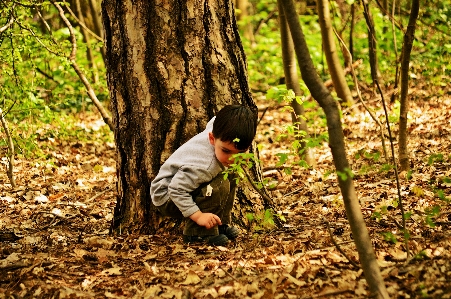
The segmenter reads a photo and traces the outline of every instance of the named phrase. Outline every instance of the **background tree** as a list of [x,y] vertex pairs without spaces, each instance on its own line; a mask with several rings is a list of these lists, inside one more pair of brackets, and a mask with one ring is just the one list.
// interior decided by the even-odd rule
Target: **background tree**
[[[105,0],[102,5],[102,14],[105,31],[106,61],[117,152],[118,195],[113,228],[129,231],[152,232],[158,225],[159,220],[151,204],[149,192],[150,184],[162,164],[174,150],[190,138],[205,128],[207,123],[223,105],[241,103],[257,110],[248,88],[245,58],[235,20],[235,13],[230,1],[143,1],[128,2]],[[241,192],[241,203],[248,208],[235,209],[243,213],[239,219],[245,219],[244,214],[250,207],[250,199]]]
[[330,15],[329,4],[329,0],[317,0],[317,9],[323,44],[323,48],[326,58],[329,70],[337,95],[346,106],[352,106],[354,103],[349,87],[347,84],[344,72],[338,56],[337,49],[335,42],[335,35],[333,31]]
[[383,281],[368,232],[365,223],[354,187],[352,180],[352,172],[347,160],[344,142],[344,136],[341,124],[339,109],[336,102],[322,82],[314,68],[301,26],[300,25],[293,0],[282,0],[283,7],[291,31],[297,58],[300,66],[302,77],[310,91],[315,99],[323,109],[327,119],[327,125],[329,136],[329,145],[331,149],[335,167],[338,175],[338,181],[343,198],[346,212],[351,228],[364,273],[370,289],[371,294],[379,298],[389,298],[388,294]]
[[379,77],[379,65],[377,53],[377,40],[374,23],[373,18],[368,1],[369,0],[362,0],[363,10],[365,18],[367,25],[368,35],[369,59],[371,71],[371,76],[374,83]]
[[410,168],[409,161],[409,154],[407,144],[407,127],[409,104],[408,94],[409,86],[409,73],[410,55],[412,48],[415,35],[416,21],[418,17],[419,9],[419,0],[412,0],[411,11],[408,26],[404,38],[401,60],[401,84],[400,107],[399,134],[399,158],[401,170],[407,170]]
[[[278,0],[278,7],[281,39],[283,63],[286,87],[293,90],[296,97],[299,97],[303,95],[299,82],[298,71],[295,52],[290,30],[288,26],[282,6],[281,1]],[[300,149],[302,152],[301,156],[303,157],[307,164],[312,166],[316,163],[313,154],[313,149],[308,147],[304,139],[309,137],[309,134],[303,105],[295,99],[290,103],[293,109],[292,116],[292,122],[297,129],[305,133],[305,135],[301,137],[301,144]]]
[[249,0],[235,0],[236,14],[236,18],[238,23],[241,23],[241,27],[239,24],[239,26],[241,29],[243,37],[249,40],[254,40],[253,35],[253,30],[252,25],[249,21],[250,15],[250,7],[251,7],[248,1]]

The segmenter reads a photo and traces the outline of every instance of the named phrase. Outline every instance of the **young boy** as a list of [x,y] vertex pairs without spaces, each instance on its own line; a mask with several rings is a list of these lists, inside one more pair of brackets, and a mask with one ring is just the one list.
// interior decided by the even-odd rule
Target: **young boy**
[[205,130],[192,138],[175,151],[161,167],[159,173],[152,182],[150,191],[153,203],[163,215],[186,219],[183,235],[184,242],[206,242],[212,245],[226,245],[228,241],[237,237],[239,233],[238,229],[230,225],[232,208],[235,195],[236,183],[232,177],[224,181],[223,172],[233,161],[232,155],[246,152],[250,146],[256,134],[256,117],[249,108],[239,105],[228,105],[222,109],[209,121]]

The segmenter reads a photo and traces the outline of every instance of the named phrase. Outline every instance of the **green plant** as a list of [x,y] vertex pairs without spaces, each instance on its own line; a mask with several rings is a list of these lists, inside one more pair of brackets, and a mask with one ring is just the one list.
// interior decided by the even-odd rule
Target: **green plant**
[[246,214],[246,216],[249,222],[253,227],[254,231],[258,232],[261,231],[267,231],[273,229],[275,226],[274,217],[279,217],[282,221],[286,221],[285,217],[282,215],[275,213],[271,210],[267,209],[258,213],[250,213]]
[[[2,72],[0,79],[0,107],[6,113],[5,117],[11,125],[12,136],[15,143],[17,154],[27,157],[34,156],[42,156],[39,139],[49,137],[56,137],[65,138],[70,136],[81,137],[84,133],[74,125],[77,121],[76,117],[68,117],[69,114],[89,109],[91,104],[87,98],[85,88],[72,68],[67,57],[71,50],[72,45],[69,41],[69,31],[61,21],[55,8],[50,2],[22,1],[5,2],[0,7],[0,24],[5,24],[13,17],[13,23],[0,34],[0,68]],[[88,61],[86,53],[86,45],[80,32],[75,27],[77,42],[77,62],[89,79],[94,76],[92,64],[97,65],[98,78],[103,78],[93,85],[97,92],[99,100],[108,100],[108,95],[102,58],[99,48],[103,45],[99,42],[90,42],[96,53],[93,61]],[[44,132],[43,128],[48,128],[50,131]]]
[[[288,112],[292,113],[293,109],[290,105],[293,101],[297,101],[300,104],[304,105],[307,111],[306,115],[302,116],[311,127],[319,126],[320,133],[307,137],[307,132],[299,129],[299,124],[295,122],[295,123],[286,124],[284,127],[285,131],[277,135],[276,141],[281,142],[289,140],[290,144],[286,151],[274,154],[279,158],[279,162],[276,165],[277,167],[284,166],[284,170],[287,174],[291,174],[292,167],[296,165],[307,168],[309,167],[306,161],[302,159],[304,153],[306,149],[316,147],[321,145],[328,140],[328,134],[326,130],[325,131],[326,125],[324,114],[317,104],[312,105],[312,102],[303,102],[301,97],[295,95],[292,90],[287,90],[285,85],[280,85],[269,89],[266,95],[267,100],[273,101],[282,105],[280,109],[281,112]],[[301,88],[307,95],[308,90],[304,84],[300,84]],[[304,142],[305,148],[301,147]]]
[[440,213],[441,207],[438,205],[434,205],[436,206],[426,208],[425,211],[426,217],[425,215],[425,220],[426,224],[432,228],[436,226],[434,221],[433,219]]
[[391,232],[382,232],[381,234],[384,238],[385,241],[390,242],[394,244],[396,244],[398,241],[395,235]]
[[444,162],[444,158],[443,154],[439,153],[435,154],[432,154],[429,156],[427,164],[430,166],[434,164],[435,163],[439,163]]
[[259,163],[259,161],[258,161],[253,153],[241,153],[231,156],[235,160],[234,161],[227,169],[223,171],[224,177],[224,179],[227,179],[229,175],[233,173],[237,175],[235,178],[238,182],[241,180],[246,179],[246,171],[254,165],[254,163]]

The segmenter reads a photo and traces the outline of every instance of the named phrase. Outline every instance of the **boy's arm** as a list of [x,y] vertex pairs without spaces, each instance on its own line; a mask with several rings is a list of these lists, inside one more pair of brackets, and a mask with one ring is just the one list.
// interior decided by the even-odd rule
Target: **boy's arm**
[[217,225],[222,225],[221,219],[217,215],[210,213],[202,213],[191,196],[191,192],[198,188],[201,184],[212,180],[212,176],[208,171],[201,169],[194,169],[185,165],[179,169],[172,179],[168,187],[169,196],[185,217],[188,217],[199,225],[204,226],[209,229]]

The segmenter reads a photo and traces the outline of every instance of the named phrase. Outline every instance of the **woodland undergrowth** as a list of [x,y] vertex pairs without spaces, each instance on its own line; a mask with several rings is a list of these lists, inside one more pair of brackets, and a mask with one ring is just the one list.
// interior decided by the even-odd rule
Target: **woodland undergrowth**
[[[321,298],[367,298],[367,286],[358,262],[358,257],[346,217],[329,149],[326,142],[315,148],[316,167],[308,169],[301,167],[280,167],[278,154],[290,152],[290,137],[282,137],[291,119],[289,112],[280,109],[256,95],[257,103],[261,111],[266,111],[259,125],[257,137],[265,177],[269,182],[269,192],[280,210],[267,214],[253,215],[249,227],[243,227],[241,236],[227,247],[196,246],[183,244],[181,237],[162,231],[155,235],[129,235],[109,236],[109,229],[116,200],[114,144],[99,124],[100,117],[91,113],[80,113],[78,127],[90,137],[81,139],[71,136],[63,138],[47,133],[59,131],[51,125],[42,129],[38,143],[44,154],[39,158],[17,158],[15,169],[16,188],[12,190],[6,172],[6,161],[2,161],[0,175],[0,298]],[[401,227],[402,219],[397,204],[396,182],[393,169],[384,160],[377,126],[360,104],[355,109],[343,109],[343,120],[347,149],[354,174],[354,182],[387,288],[392,298],[451,298],[451,210],[449,205],[451,168],[451,96],[446,90],[443,97],[418,87],[411,92],[412,100],[409,130],[412,172],[400,173],[404,209],[408,212],[407,227],[411,256],[407,256]],[[369,107],[381,107],[380,99],[368,89],[365,99]],[[271,216],[285,219],[284,228],[271,227]],[[312,127],[318,135],[325,130],[318,115]],[[391,104],[390,109],[394,113],[397,104]],[[395,134],[397,124],[391,124]]]

